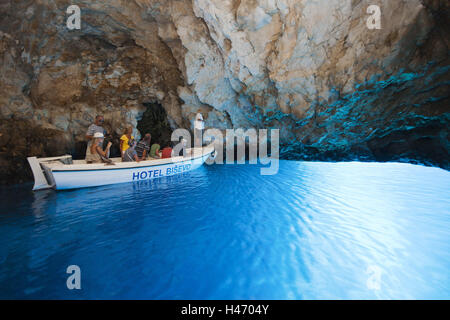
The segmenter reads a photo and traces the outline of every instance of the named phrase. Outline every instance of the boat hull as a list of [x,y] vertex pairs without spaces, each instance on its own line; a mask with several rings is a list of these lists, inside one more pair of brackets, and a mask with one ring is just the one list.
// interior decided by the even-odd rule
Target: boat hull
[[55,184],[54,188],[57,190],[62,190],[89,187],[140,181],[170,176],[191,171],[196,169],[202,165],[210,155],[208,154],[198,158],[191,160],[160,165],[152,165],[135,168],[122,168],[90,170],[59,171],[55,170],[52,171]]
[[188,149],[189,156],[184,157],[180,156],[166,159],[151,160],[147,160],[139,162],[122,162],[118,158],[110,165],[104,164],[88,164],[81,160],[72,161],[71,156],[67,155],[58,157],[44,158],[29,157],[28,160],[35,179],[35,184],[33,190],[39,190],[51,188],[58,190],[74,189],[147,180],[176,175],[194,170],[203,165],[208,158],[215,156],[214,146],[212,145],[206,147],[193,149]]

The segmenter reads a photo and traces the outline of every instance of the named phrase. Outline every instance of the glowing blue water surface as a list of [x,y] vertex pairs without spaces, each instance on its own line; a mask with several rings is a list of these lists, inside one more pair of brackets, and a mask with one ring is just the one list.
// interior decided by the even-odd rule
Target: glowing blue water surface
[[[258,165],[224,165],[206,166],[187,174],[150,181],[60,192],[48,191],[33,193],[30,185],[3,188],[0,193],[0,298],[62,298],[213,299],[424,298],[450,298],[450,173],[440,169],[404,164],[350,163],[317,163],[281,161],[279,173],[273,176],[261,176]],[[68,290],[66,286],[66,267],[73,264],[80,266],[82,290]]]

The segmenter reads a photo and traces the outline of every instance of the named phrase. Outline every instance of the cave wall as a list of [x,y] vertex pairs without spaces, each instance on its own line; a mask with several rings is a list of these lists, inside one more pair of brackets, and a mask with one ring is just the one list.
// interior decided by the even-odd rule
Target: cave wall
[[[203,113],[208,128],[279,128],[283,157],[293,159],[407,161],[450,168],[448,127],[450,122],[449,71],[450,2],[437,0],[376,0],[122,0],[74,1],[54,0],[0,0],[0,176],[2,181],[20,181],[29,177],[25,157],[31,155],[41,156],[82,152],[85,130],[97,114],[104,114],[106,128],[117,138],[128,125],[136,126],[146,109],[145,104],[158,103],[165,109],[170,127],[192,128],[194,115],[199,111]],[[369,30],[366,25],[368,5],[380,5],[382,12],[382,30]],[[80,5],[82,15],[81,30],[68,30],[66,8],[72,4]]]

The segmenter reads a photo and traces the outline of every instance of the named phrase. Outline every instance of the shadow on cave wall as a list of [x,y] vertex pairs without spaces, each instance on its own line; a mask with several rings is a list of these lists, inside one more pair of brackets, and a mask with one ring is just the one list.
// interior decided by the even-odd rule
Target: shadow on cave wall
[[170,126],[167,118],[167,114],[165,110],[161,104],[148,102],[143,104],[147,109],[144,113],[140,121],[138,121],[137,128],[143,137],[146,133],[150,133],[152,137],[151,144],[156,143],[160,144],[161,148],[167,145],[171,140],[172,130]]

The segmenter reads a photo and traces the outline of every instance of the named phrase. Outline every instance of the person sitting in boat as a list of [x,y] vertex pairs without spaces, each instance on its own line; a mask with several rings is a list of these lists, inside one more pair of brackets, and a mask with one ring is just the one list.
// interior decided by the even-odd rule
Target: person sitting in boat
[[135,149],[136,149],[137,155],[141,160],[145,160],[149,154],[150,150],[151,135],[150,133],[146,133],[144,137],[137,145]]
[[172,147],[172,143],[170,142],[166,147],[162,149],[161,154],[161,158],[171,158],[172,156],[172,151],[173,151]]
[[106,134],[106,130],[103,128],[104,118],[102,115],[97,115],[95,118],[95,122],[89,126],[89,127],[86,133],[87,144],[86,153],[86,159],[90,156],[91,152],[91,148],[95,133],[101,133],[104,137]]
[[150,151],[150,157],[155,159],[159,159],[161,158],[160,145],[155,143],[155,144],[152,145]]
[[123,159],[125,151],[130,147],[129,142],[129,141],[133,139],[134,141],[134,137],[132,135],[133,129],[132,127],[128,127],[123,134],[120,139],[120,148],[122,159]]
[[109,163],[113,162],[108,158],[110,148],[112,144],[113,143],[109,142],[108,143],[105,149],[102,149],[103,144],[104,140],[104,134],[99,132],[96,132],[93,136],[92,144],[91,145],[90,149],[90,153],[86,155],[86,162],[89,163],[100,163],[105,162]]
[[134,161],[138,162],[142,161],[142,159],[138,157],[136,150],[136,145],[137,145],[135,140],[130,140],[130,146],[125,152],[123,155],[123,162],[130,162]]

